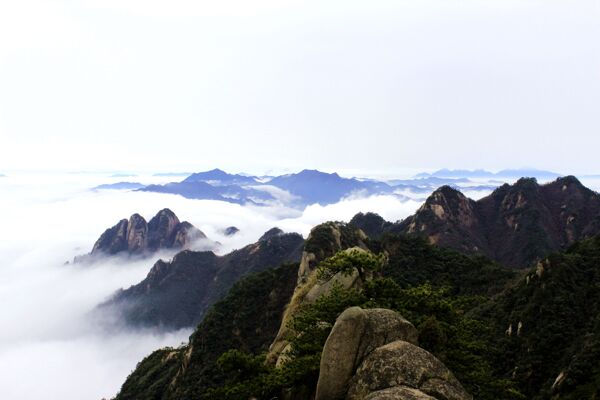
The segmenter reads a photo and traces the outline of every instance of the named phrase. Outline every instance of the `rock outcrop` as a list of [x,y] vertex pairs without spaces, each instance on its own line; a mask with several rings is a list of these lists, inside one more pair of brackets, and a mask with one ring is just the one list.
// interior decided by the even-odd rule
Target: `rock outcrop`
[[471,400],[472,396],[467,393],[459,382],[445,365],[430,353],[415,345],[405,341],[398,340],[377,348],[365,358],[353,378],[346,396],[346,400],[382,400],[388,398],[403,399]]
[[163,249],[187,249],[194,241],[207,238],[205,234],[188,222],[180,222],[176,215],[169,209],[163,209],[148,222],[138,214],[133,214],[128,220],[124,219],[104,232],[93,246],[91,256],[124,254],[133,255],[151,254]]
[[377,348],[396,340],[402,340],[417,344],[418,333],[415,327],[396,312],[385,309],[374,309],[364,310],[358,307],[351,307],[344,311],[337,319],[324,347],[321,360],[319,381],[317,388],[316,400],[337,399],[343,398],[349,387],[350,382],[356,370],[367,356]]
[[465,390],[443,363],[426,351],[417,346],[418,333],[414,326],[398,313],[387,309],[374,309],[364,310],[358,307],[350,307],[339,316],[326,342],[322,353],[319,378],[315,400],[335,400],[340,399],[355,400],[416,399],[467,400],[472,398]]
[[334,255],[338,252],[352,248],[367,251],[366,236],[361,230],[347,224],[338,222],[328,222],[314,227],[306,241],[299,268],[297,286],[284,314],[279,331],[269,350],[267,361],[272,364],[280,364],[286,360],[285,351],[289,348],[287,338],[291,334],[288,324],[289,320],[305,302],[311,302],[327,291],[333,282],[339,282],[344,288],[356,287],[362,284],[358,278],[357,274],[352,274],[348,276],[335,275],[326,282],[318,282],[316,271],[316,266],[323,260]]

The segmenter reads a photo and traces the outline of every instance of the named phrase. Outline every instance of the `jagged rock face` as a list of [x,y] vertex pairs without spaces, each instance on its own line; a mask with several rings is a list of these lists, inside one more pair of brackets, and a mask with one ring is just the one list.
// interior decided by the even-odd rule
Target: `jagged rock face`
[[539,185],[535,179],[524,178],[511,185],[506,184],[496,190],[489,196],[476,201],[470,200],[459,192],[449,187],[443,187],[434,192],[416,214],[388,229],[392,232],[425,236],[432,243],[453,248],[468,253],[480,253],[506,265],[517,267],[526,267],[549,253],[564,248],[575,241],[600,233],[600,195],[586,188],[574,177],[569,176],[545,185]]
[[124,219],[112,227],[108,229],[103,233],[95,244],[92,250],[92,254],[104,253],[112,255],[128,249],[127,231],[128,221]]
[[258,272],[286,263],[299,262],[304,241],[301,235],[294,233],[276,235],[222,256],[217,256],[211,252],[182,251],[175,256],[171,262],[159,260],[153,267],[145,279],[136,285],[118,292],[107,302],[100,306],[100,310],[112,310],[117,312],[126,323],[133,326],[175,329],[195,326],[202,318],[211,305],[221,298],[231,287],[236,282],[247,274]]
[[415,345],[405,341],[397,340],[376,349],[365,358],[353,377],[345,399],[350,400],[379,399],[412,399],[467,400],[472,399],[452,373],[445,365],[429,352]]
[[335,222],[327,222],[312,229],[306,242],[299,271],[299,283],[305,282],[318,263],[326,258],[334,255],[338,252],[353,247],[358,247],[364,249],[368,249],[366,242],[367,236],[360,230],[353,226],[347,224]]
[[171,247],[175,230],[177,226],[180,222],[176,215],[169,209],[163,209],[156,216],[152,218],[148,224],[148,231],[149,231],[147,244],[147,248],[152,251],[162,248]]
[[446,186],[437,190],[430,196],[413,217],[409,217],[401,223],[401,231],[408,234],[425,235],[431,244],[454,247],[462,251],[477,251],[486,246],[479,233],[480,228],[476,213],[476,204],[458,191]]
[[190,223],[185,221],[178,224],[173,233],[173,240],[172,247],[185,249],[190,247],[193,242],[198,240],[207,238],[205,234],[197,228]]
[[148,231],[148,226],[144,218],[137,214],[133,214],[130,218],[128,223],[127,230],[127,250],[131,253],[139,253],[144,251],[146,247],[146,242]]
[[343,399],[349,388],[350,382],[357,369],[368,355],[379,347],[396,340],[402,340],[417,344],[418,333],[415,327],[398,313],[387,309],[374,309],[364,310],[358,307],[351,307],[344,311],[338,318],[325,344],[321,359],[319,380],[317,385],[316,400],[326,400]]
[[162,249],[187,249],[195,240],[206,238],[205,234],[188,222],[180,222],[176,215],[169,209],[163,209],[147,223],[145,219],[138,214],[134,214],[127,220],[123,219],[118,224],[104,232],[95,244],[91,253],[93,255],[114,255],[120,253],[126,253],[130,255],[150,254]]
[[[290,318],[305,301],[314,301],[317,296],[322,294],[324,290],[314,289],[318,285],[315,269],[319,262],[334,255],[340,251],[352,248],[367,250],[365,234],[359,229],[347,224],[336,222],[328,222],[314,227],[306,241],[298,272],[298,281],[291,301],[284,315],[279,331],[269,350],[267,361],[272,364],[280,364],[284,361],[285,351],[288,346],[287,338],[290,334],[288,323]],[[360,283],[356,279],[356,275],[337,279],[347,288]]]

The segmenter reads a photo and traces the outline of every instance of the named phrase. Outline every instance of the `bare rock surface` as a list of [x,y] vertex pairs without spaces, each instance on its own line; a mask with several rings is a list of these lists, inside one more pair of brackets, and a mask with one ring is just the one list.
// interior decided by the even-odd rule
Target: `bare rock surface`
[[[378,399],[393,398],[397,399],[428,398],[443,400],[468,400],[472,399],[452,373],[445,365],[429,352],[409,342],[398,340],[377,348],[367,356],[358,369],[352,380],[345,398],[349,400]],[[388,397],[395,391],[397,395],[404,393],[404,397]]]
[[359,307],[351,307],[344,311],[338,318],[325,344],[322,354],[316,400],[343,398],[348,389],[349,384],[355,372],[366,356],[379,347],[396,340],[402,340],[417,344],[418,333],[415,327],[398,313],[387,309],[369,309],[365,310]]
[[206,238],[205,234],[188,222],[181,222],[175,214],[169,209],[163,209],[148,222],[139,214],[133,214],[128,220],[124,219],[104,232],[94,245],[91,256],[124,254],[135,255],[151,254],[164,249],[173,249],[177,250],[189,248],[194,241]]

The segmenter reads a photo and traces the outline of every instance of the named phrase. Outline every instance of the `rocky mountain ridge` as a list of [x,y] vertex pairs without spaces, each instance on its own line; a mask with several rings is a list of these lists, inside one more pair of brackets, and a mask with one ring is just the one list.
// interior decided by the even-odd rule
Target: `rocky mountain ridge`
[[528,267],[551,252],[564,249],[571,243],[600,233],[600,195],[584,186],[574,176],[568,176],[540,186],[534,178],[522,178],[512,185],[506,184],[498,188],[490,195],[476,201],[470,199],[454,188],[446,186],[437,189],[413,215],[398,223],[391,224],[374,215],[358,215],[352,220],[353,224],[368,232],[373,237],[379,237],[385,232],[423,236],[431,243],[451,248],[467,253],[484,255],[505,265],[520,268]]
[[180,252],[170,261],[158,260],[143,281],[118,292],[109,300],[101,305],[98,310],[104,314],[113,317],[117,315],[117,321],[135,327],[151,327],[168,330],[192,327],[199,323],[211,305],[224,296],[234,283],[246,275],[284,264],[299,261],[304,241],[301,235],[294,233],[285,233],[276,227],[267,232],[255,243],[222,256],[217,256],[211,251],[193,251],[187,250]]
[[[475,202],[448,186],[434,193],[414,216],[398,223],[389,223],[374,213],[358,214],[350,223],[330,222],[313,228],[302,249],[300,264],[290,272],[289,265],[242,279],[222,302],[218,302],[198,327],[189,344],[178,349],[159,350],[143,361],[128,379],[116,399],[212,400],[267,399],[306,400],[342,399],[497,400],[596,398],[600,393],[600,371],[594,361],[600,354],[598,310],[600,306],[600,236],[584,239],[594,234],[598,196],[570,176],[541,186],[531,178],[501,187],[488,197]],[[507,245],[519,256],[523,240],[536,253],[534,268],[520,272],[500,265],[481,255],[494,234],[503,236],[493,243]],[[280,230],[272,229],[257,243],[282,237]],[[275,283],[263,274],[279,274],[288,267],[285,277]],[[252,323],[253,317],[262,322],[269,320],[268,327]],[[275,310],[265,296],[278,302]],[[550,253],[568,246],[562,253]]]
[[76,257],[75,262],[92,261],[97,257],[118,255],[137,256],[149,256],[160,250],[180,250],[189,248],[195,242],[207,238],[204,233],[187,221],[180,222],[177,216],[170,209],[164,209],[158,212],[148,223],[140,214],[134,214],[128,219],[123,219],[103,233],[95,243],[91,251],[88,255]]

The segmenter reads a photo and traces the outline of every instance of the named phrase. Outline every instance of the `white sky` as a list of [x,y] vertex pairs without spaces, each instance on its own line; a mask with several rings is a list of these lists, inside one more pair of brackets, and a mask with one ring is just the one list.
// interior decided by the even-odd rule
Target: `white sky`
[[535,167],[580,174],[600,172],[597,155],[600,139],[600,0],[511,0],[311,1],[241,0],[209,1],[195,0],[0,0],[0,174],[16,170],[199,170],[216,167],[258,173],[307,167],[334,170],[393,172],[407,169]]

